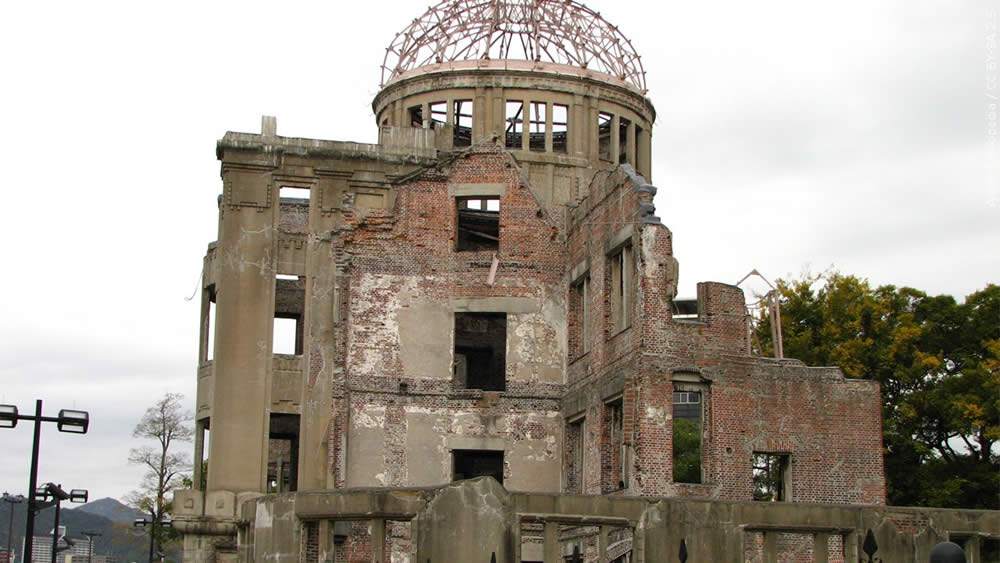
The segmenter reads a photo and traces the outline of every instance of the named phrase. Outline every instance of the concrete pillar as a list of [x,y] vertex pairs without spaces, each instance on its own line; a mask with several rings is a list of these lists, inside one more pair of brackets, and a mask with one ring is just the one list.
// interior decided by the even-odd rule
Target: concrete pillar
[[764,531],[764,548],[763,559],[764,563],[777,563],[777,541],[778,535],[774,532]]
[[813,537],[814,543],[813,551],[814,553],[814,563],[828,563],[829,545],[829,533],[815,533]]
[[553,150],[553,127],[552,102],[545,102],[545,133],[544,142],[545,152],[551,153]]
[[[225,213],[218,244],[219,265],[218,269],[214,372],[215,387],[221,391],[213,395],[210,449],[211,468],[209,472],[208,491],[263,492],[266,469],[266,447],[268,428],[269,375],[271,367],[271,334],[273,321],[274,277],[274,223],[277,213],[261,213],[258,206],[234,206]],[[228,169],[224,163],[223,175],[227,190],[234,190],[242,182],[262,184],[273,190],[268,174]]]
[[559,522],[547,521],[544,524],[544,563],[560,563],[562,559],[559,547]]
[[619,149],[620,137],[619,133],[620,123],[620,117],[616,113],[612,118],[611,123],[610,150],[611,162],[618,165],[619,155]]
[[318,523],[318,561],[322,562],[329,561],[333,561],[335,556],[333,542],[331,541],[333,528],[332,524],[330,520],[320,520]]
[[203,477],[202,473],[203,471],[204,448],[205,420],[196,421],[195,427],[194,440],[193,480],[193,484],[192,488],[198,490],[202,489],[201,485]]
[[599,554],[598,561],[607,561],[608,539],[608,535],[611,527],[602,525],[600,527],[598,540],[598,552]]
[[373,519],[370,524],[371,528],[371,546],[372,550],[371,559],[371,563],[385,563],[385,547],[386,521],[383,519]]
[[431,121],[430,108],[429,102],[425,102],[421,104],[422,126],[425,129],[430,128]]
[[[301,405],[312,405],[309,416],[300,416],[297,488],[303,490],[326,488],[331,481],[329,462],[331,421],[334,415],[332,404],[332,378],[333,366],[328,363],[310,361],[309,358],[324,358],[323,343],[335,342],[336,322],[334,311],[336,276],[336,261],[330,259],[332,242],[326,237],[310,237],[306,244],[306,276],[304,314],[300,326],[304,327],[302,368],[303,372]],[[309,233],[329,232],[338,226],[339,215],[325,215],[319,211],[317,197],[310,197]]]
[[652,182],[651,171],[651,132],[649,127],[643,127],[637,138],[636,155],[636,168],[644,177],[648,182]]
[[630,121],[627,127],[626,152],[627,156],[627,162],[633,165],[633,167],[637,167],[636,144],[636,124],[634,121]]
[[522,100],[522,137],[521,150],[526,151],[530,151],[530,138],[531,120],[533,116],[532,111],[533,103],[529,100]]
[[568,152],[574,156],[583,157],[587,155],[587,140],[588,130],[587,126],[589,113],[585,104],[585,98],[581,95],[575,94],[571,105],[567,111],[568,125],[567,123],[568,139]]

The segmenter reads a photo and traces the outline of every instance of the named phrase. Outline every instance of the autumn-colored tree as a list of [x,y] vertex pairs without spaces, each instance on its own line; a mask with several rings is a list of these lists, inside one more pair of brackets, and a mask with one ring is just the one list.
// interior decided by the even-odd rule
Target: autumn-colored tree
[[[782,331],[785,355],[813,365],[836,365],[849,377],[877,380],[881,385],[883,404],[883,438],[889,504],[1000,509],[1000,304],[1000,286],[992,285],[967,297],[962,304],[950,296],[930,296],[916,289],[889,285],[873,288],[865,280],[835,272],[796,280],[779,280],[778,288],[781,295]],[[766,352],[771,348],[769,319],[763,318],[755,332]]]

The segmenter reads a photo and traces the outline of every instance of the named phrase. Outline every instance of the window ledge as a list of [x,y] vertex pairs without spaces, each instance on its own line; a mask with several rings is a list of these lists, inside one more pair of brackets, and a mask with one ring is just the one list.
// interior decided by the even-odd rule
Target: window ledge
[[609,341],[613,340],[624,333],[628,332],[633,327],[630,325],[610,335],[606,340]]

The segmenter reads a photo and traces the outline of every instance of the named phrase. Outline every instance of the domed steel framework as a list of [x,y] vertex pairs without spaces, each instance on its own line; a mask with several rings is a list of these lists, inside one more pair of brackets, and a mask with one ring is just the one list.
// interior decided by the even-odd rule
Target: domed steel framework
[[616,27],[605,20],[599,14],[572,0],[445,0],[434,6],[397,35],[387,49],[382,69],[382,87],[409,70],[433,64],[458,61],[498,59],[556,63],[604,73],[615,77],[646,94],[645,74],[639,57],[629,40]]

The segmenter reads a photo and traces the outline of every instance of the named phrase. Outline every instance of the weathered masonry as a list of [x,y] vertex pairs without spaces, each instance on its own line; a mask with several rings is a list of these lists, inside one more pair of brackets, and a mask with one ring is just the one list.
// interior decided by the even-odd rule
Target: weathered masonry
[[672,253],[672,234],[654,213],[650,139],[655,116],[637,54],[617,29],[576,2],[561,0],[440,3],[398,36],[387,51],[382,88],[373,103],[380,143],[366,144],[278,136],[276,119],[265,116],[260,133],[227,133],[216,145],[222,178],[218,235],[204,258],[196,423],[195,488],[175,495],[175,526],[184,533],[186,561],[490,561],[557,561],[578,551],[586,561],[667,561],[685,538],[696,561],[852,560],[868,527],[889,553],[922,554],[927,538],[960,538],[987,554],[998,537],[995,514],[885,509],[879,390],[875,382],[845,379],[839,369],[751,355],[744,298],[740,288],[716,282],[699,283],[697,301],[677,300],[678,263]]

